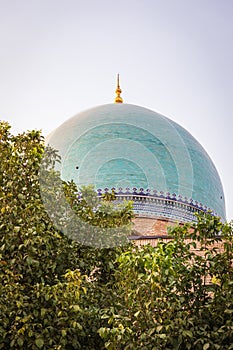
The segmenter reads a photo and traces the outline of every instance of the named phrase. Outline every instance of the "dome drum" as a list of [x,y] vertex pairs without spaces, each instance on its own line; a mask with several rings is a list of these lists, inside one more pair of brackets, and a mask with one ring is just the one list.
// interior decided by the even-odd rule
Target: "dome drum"
[[155,190],[153,191],[141,189],[138,190],[135,188],[131,190],[127,187],[124,191],[122,188],[117,189],[113,188],[110,190],[106,188],[103,190],[98,188],[98,194],[101,198],[105,194],[114,192],[116,198],[116,202],[121,202],[125,200],[129,201],[133,201],[133,208],[135,215],[143,217],[162,218],[175,221],[182,222],[196,222],[196,213],[204,212],[213,215],[217,215],[211,209],[204,206],[200,203],[191,199],[184,198],[180,195],[176,197],[176,194],[164,193],[159,193]]

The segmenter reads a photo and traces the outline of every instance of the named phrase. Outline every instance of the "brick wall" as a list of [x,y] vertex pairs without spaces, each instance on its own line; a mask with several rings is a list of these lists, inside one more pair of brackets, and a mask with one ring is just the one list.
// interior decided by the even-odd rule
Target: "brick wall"
[[170,226],[178,225],[180,223],[173,221],[171,221],[160,218],[159,218],[158,218],[136,217],[133,221],[134,227],[134,231],[135,235],[149,236],[154,235],[160,235],[167,236],[167,227]]
[[[134,226],[134,234],[131,238],[135,243],[137,245],[142,245],[151,244],[152,246],[156,246],[160,240],[167,242],[171,240],[172,238],[168,236],[167,231],[167,227],[177,225],[182,225],[182,223],[175,222],[160,218],[155,218],[137,217],[133,220]],[[192,248],[191,251],[193,251],[199,255],[204,255],[206,251],[200,251],[200,243],[196,241],[197,245],[196,249]],[[217,247],[220,252],[223,248],[223,243],[224,242],[220,241],[215,243],[212,247]],[[189,243],[191,239],[186,239],[186,242]]]

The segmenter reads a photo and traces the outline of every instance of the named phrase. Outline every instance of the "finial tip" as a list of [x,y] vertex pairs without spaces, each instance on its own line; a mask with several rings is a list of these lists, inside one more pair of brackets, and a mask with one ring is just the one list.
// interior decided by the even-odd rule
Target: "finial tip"
[[120,95],[122,91],[120,87],[119,76],[119,72],[117,75],[117,88],[115,92],[117,96],[115,98],[115,103],[123,103],[123,100],[121,96]]

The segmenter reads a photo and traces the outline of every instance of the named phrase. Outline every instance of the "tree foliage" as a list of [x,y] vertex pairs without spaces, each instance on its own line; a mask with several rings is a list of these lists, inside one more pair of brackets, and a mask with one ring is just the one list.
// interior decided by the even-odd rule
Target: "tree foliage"
[[[120,247],[104,248],[85,246],[65,233],[62,228],[68,225],[60,198],[64,195],[75,216],[79,217],[83,236],[94,232],[89,228],[98,227],[100,235],[107,228],[113,229],[121,227],[127,234],[132,216],[132,203],[124,203],[120,208],[113,202],[114,194],[107,195],[100,201],[90,187],[82,189],[81,195],[74,182],[61,182],[54,166],[59,157],[54,150],[49,150],[50,157],[46,158],[47,165],[45,178],[56,186],[60,186],[54,201],[49,201],[52,214],[58,217],[61,226],[55,225],[45,207],[45,201],[50,195],[54,198],[50,187],[45,186],[48,196],[42,201],[40,176],[41,164],[44,154],[44,140],[39,131],[32,131],[15,136],[11,134],[9,124],[0,123],[0,150],[1,154],[0,173],[0,322],[0,349],[68,349],[101,349],[179,349],[184,350],[233,349],[233,301],[232,240],[232,228],[230,224],[223,223],[217,218],[206,215],[199,216],[196,224],[175,227],[170,231],[171,239],[169,243],[159,242],[156,248],[149,246],[137,247],[131,243]],[[222,244],[222,250],[216,248],[217,242]],[[77,230],[74,224],[69,229]]]
[[[233,260],[232,229],[231,225],[221,223],[218,218],[205,215],[198,217],[198,223],[172,229],[170,233],[173,239],[168,243],[159,242],[157,247],[147,246],[132,249],[121,254],[118,258],[119,265],[115,271],[115,302],[110,309],[105,310],[102,317],[108,320],[108,326],[100,328],[99,332],[105,341],[106,349],[194,349],[233,349]],[[222,249],[217,248],[221,243]]]
[[[1,154],[0,173],[0,188],[1,210],[0,223],[0,276],[1,280],[0,293],[0,348],[5,349],[86,349],[93,349],[100,348],[103,342],[97,332],[100,318],[98,314],[102,301],[101,285],[105,284],[112,276],[113,263],[118,249],[98,249],[81,245],[64,234],[53,223],[45,210],[40,191],[40,180],[39,176],[44,149],[44,140],[39,131],[34,131],[25,133],[15,136],[11,134],[9,125],[5,123],[0,123],[0,150]],[[113,227],[130,222],[132,215],[131,204],[125,204],[117,214],[111,203],[101,204],[95,207],[90,201],[97,202],[92,189],[85,189],[81,200],[77,201],[77,189],[73,183],[62,182],[64,193],[78,216],[82,212],[82,220],[91,222],[91,227],[98,216],[99,227],[106,226],[106,220]],[[58,156],[52,149],[48,161],[51,168],[47,175],[54,181],[58,181],[54,166]],[[102,205],[109,206],[108,214],[102,216]],[[56,212],[62,220],[62,209],[55,205]]]

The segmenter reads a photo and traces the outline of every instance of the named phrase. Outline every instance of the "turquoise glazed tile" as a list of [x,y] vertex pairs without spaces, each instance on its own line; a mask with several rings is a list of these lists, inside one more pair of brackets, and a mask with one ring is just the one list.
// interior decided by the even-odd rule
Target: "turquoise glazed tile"
[[[79,186],[93,184],[97,190],[108,188],[123,189],[133,193],[133,187],[139,191],[143,187],[143,193],[151,194],[154,189],[157,193],[170,194],[176,194],[175,198],[186,199],[190,203],[198,203],[199,207],[205,206],[225,219],[225,205],[223,189],[218,173],[212,161],[204,149],[192,135],[176,123],[160,114],[142,107],[128,104],[109,104],[96,107],[78,114],[64,123],[50,134],[46,142],[59,151],[61,158],[61,163],[58,167],[64,180],[74,180]],[[146,209],[141,209],[142,213],[149,212],[153,214],[155,202],[150,204],[146,203]],[[135,212],[140,213],[140,206],[135,202]],[[163,209],[160,215],[165,215]]]

